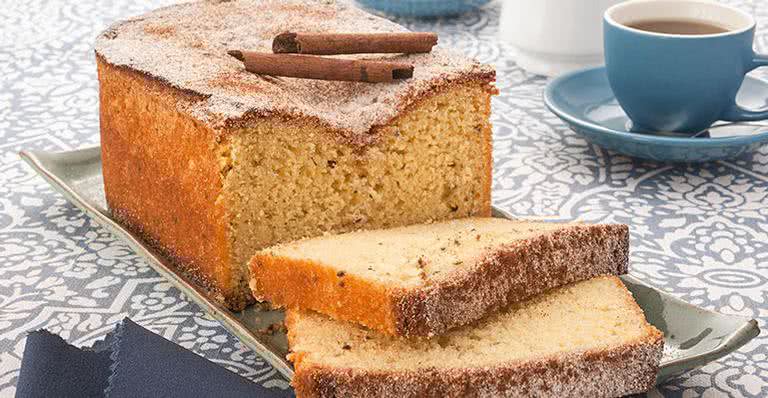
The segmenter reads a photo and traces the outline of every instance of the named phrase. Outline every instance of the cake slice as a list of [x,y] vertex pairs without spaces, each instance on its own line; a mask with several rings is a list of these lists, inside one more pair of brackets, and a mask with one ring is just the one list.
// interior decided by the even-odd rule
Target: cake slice
[[643,392],[653,387],[663,348],[663,334],[646,322],[642,311],[617,276],[604,276],[561,287],[514,305],[475,324],[454,330],[439,338],[427,340],[410,340],[382,335],[349,323],[336,321],[315,313],[289,311],[287,315],[288,339],[295,371],[292,383],[298,397],[529,397],[611,397]]
[[596,225],[507,220],[496,218],[467,218],[462,219],[381,230],[360,231],[333,236],[325,236],[274,246],[255,253],[250,264],[250,286],[256,298],[283,307],[317,311],[338,319],[356,322],[391,335],[414,336],[432,336],[479,319],[488,313],[511,302],[519,301],[554,287],[604,274],[624,274],[628,269],[628,229],[626,225]]
[[373,84],[263,76],[245,71],[243,63],[228,55],[229,50],[272,52],[272,39],[281,32],[364,33],[407,32],[406,28],[356,8],[351,1],[301,0],[211,0],[172,5],[113,25],[96,39],[95,49],[99,80],[101,149],[106,200],[113,216],[231,309],[242,309],[252,297],[248,288],[247,263],[257,249],[309,236],[402,225],[474,215],[490,215],[491,159],[490,97],[496,92],[494,68],[440,46],[426,54],[352,54],[343,58],[387,60],[415,65],[412,78],[392,83]]

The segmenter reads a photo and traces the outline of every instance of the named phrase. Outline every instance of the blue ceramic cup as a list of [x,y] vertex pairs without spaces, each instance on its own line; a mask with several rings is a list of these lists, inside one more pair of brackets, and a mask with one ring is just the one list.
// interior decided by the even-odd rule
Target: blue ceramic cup
[[[698,132],[706,129],[716,120],[737,121],[750,121],[768,119],[768,110],[746,110],[736,104],[735,98],[746,73],[758,67],[768,65],[768,56],[756,54],[753,49],[755,22],[751,16],[737,9],[707,0],[631,0],[611,7],[605,12],[603,22],[605,59],[609,83],[619,103],[631,120],[635,131]],[[630,26],[649,21],[675,21],[696,22],[721,27],[725,32],[710,34],[671,34],[637,29]]]

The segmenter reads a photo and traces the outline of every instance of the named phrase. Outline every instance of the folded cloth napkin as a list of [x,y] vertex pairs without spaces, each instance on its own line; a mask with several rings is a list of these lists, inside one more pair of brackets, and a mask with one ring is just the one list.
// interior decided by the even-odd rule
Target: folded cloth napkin
[[88,348],[81,349],[68,344],[61,337],[43,330],[34,331],[28,335],[17,385],[16,397],[265,397],[273,398],[293,396],[292,390],[278,386],[268,388],[254,383],[208,360],[149,331],[126,318],[103,340]]

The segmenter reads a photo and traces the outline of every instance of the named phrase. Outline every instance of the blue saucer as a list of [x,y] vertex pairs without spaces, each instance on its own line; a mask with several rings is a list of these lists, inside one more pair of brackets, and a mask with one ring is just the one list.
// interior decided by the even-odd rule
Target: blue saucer
[[[574,131],[582,135],[589,141],[606,149],[631,156],[659,161],[680,162],[700,162],[731,158],[753,151],[768,141],[768,127],[757,128],[753,125],[732,125],[727,127],[713,128],[709,134],[693,138],[672,133],[662,134],[643,134],[629,131],[630,121],[617,102],[609,85],[604,66],[566,74],[551,81],[546,88],[544,95],[544,102],[550,110],[569,125]],[[753,109],[766,107],[768,98],[768,82],[747,76],[744,81],[737,97],[737,102],[747,108]]]

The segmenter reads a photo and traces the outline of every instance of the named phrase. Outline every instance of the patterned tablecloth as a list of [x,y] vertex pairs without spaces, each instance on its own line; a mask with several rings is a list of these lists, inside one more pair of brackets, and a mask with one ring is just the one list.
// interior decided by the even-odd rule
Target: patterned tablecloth
[[[98,144],[98,98],[93,42],[97,34],[111,22],[168,3],[161,1],[84,2],[35,0],[24,2],[6,1],[0,8],[0,289],[0,396],[13,395],[27,330],[45,328],[78,345],[88,345],[111,329],[114,323],[126,316],[158,333],[259,383],[288,387],[286,382],[269,366],[155,273],[142,259],[54,191],[28,167],[20,162],[17,152],[22,149],[62,151]],[[520,216],[542,216],[631,224],[631,273],[645,281],[701,307],[758,318],[764,330],[768,316],[768,147],[735,160],[703,164],[673,165],[634,160],[588,144],[545,109],[540,96],[547,80],[526,73],[515,65],[507,45],[497,41],[499,3],[455,19],[424,21],[400,21],[414,30],[436,30],[443,44],[456,47],[497,67],[500,94],[493,104],[495,143],[494,203]],[[654,390],[650,396],[768,396],[768,337],[765,333],[735,354],[674,379]],[[761,0],[730,2],[757,16],[760,25],[768,27],[768,2]],[[768,50],[768,32],[759,35],[757,47]]]

